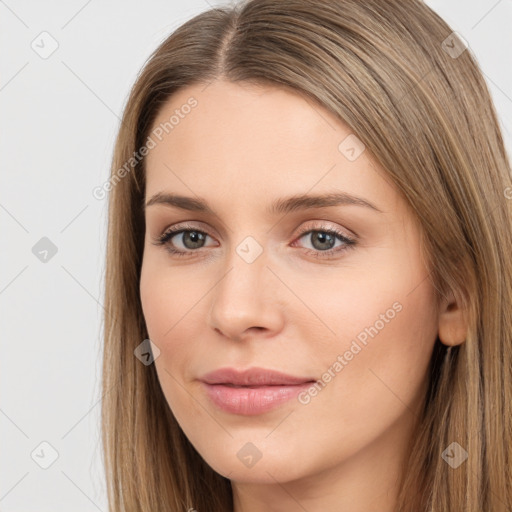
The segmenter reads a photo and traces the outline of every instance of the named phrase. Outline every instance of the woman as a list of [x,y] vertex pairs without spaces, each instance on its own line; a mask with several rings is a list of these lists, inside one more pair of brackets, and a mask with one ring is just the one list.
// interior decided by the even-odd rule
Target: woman
[[104,362],[103,439],[111,510],[281,511],[300,510],[506,512],[512,505],[512,319],[512,231],[510,166],[489,92],[468,46],[424,2],[370,1],[249,0],[232,8],[212,9],[183,24],[154,52],[137,79],[126,106],[115,149],[110,187]]

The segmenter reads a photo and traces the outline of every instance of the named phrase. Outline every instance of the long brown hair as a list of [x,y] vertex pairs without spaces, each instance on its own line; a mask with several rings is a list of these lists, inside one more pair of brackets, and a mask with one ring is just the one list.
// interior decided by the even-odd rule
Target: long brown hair
[[[196,16],[173,32],[148,59],[132,90],[124,111],[113,157],[111,177],[106,190],[110,190],[106,271],[102,419],[102,437],[110,510],[114,512],[157,511],[161,510],[225,512],[234,509],[230,481],[209,467],[183,434],[164,397],[153,364],[145,366],[134,355],[135,348],[148,337],[138,292],[145,231],[144,213],[141,207],[145,191],[144,158],[140,156],[160,107],[175,91],[193,84],[207,84],[217,79],[290,87],[333,113],[353,131],[384,169],[419,219],[423,230],[424,249],[438,298],[452,291],[467,312],[468,332],[464,344],[447,349],[437,338],[430,367],[430,383],[421,420],[411,444],[396,511],[428,511],[505,512],[512,504],[512,197],[510,166],[491,97],[473,54],[438,15],[420,0],[249,0],[229,8],[216,8]],[[456,469],[446,463],[441,454],[454,441],[468,453],[468,459]]]

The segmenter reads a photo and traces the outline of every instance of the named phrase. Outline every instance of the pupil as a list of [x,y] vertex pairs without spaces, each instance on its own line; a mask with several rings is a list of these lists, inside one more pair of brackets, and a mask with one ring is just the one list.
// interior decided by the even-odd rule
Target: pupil
[[[333,236],[327,233],[323,232],[312,233],[313,239],[313,246],[315,246],[314,242],[319,241],[320,243],[320,247],[316,247],[314,248],[321,249],[330,249],[332,248],[335,241]],[[327,246],[326,246],[322,244],[326,244],[327,242]]]
[[[184,244],[187,248],[192,249],[197,248],[197,246],[200,246],[201,242],[204,241],[204,234],[193,231],[190,231],[192,232],[185,232],[183,242],[184,240]],[[191,241],[192,247],[191,247],[186,243],[187,239],[191,239]]]

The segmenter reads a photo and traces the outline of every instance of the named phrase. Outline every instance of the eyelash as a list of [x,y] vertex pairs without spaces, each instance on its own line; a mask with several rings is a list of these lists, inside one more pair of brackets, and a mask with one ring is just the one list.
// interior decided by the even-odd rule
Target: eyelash
[[[357,243],[355,239],[348,237],[340,231],[326,226],[319,226],[313,229],[309,228],[304,229],[298,234],[298,239],[302,238],[304,235],[319,232],[332,235],[346,245],[333,249],[322,251],[311,249],[306,249],[306,253],[317,258],[330,258],[349,249],[354,247]],[[196,232],[208,236],[209,234],[190,225],[182,225],[168,229],[154,240],[153,244],[159,246],[165,246],[165,249],[174,256],[185,257],[200,250],[191,249],[184,251],[171,247],[169,243],[172,238],[177,235],[188,232]]]

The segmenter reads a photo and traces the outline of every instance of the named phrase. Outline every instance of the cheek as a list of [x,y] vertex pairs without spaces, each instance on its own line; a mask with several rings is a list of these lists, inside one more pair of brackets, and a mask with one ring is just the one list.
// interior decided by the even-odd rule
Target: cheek
[[174,332],[187,324],[187,313],[200,298],[200,292],[197,280],[184,278],[180,270],[174,271],[164,265],[154,257],[145,257],[141,271],[140,290],[141,302],[145,321],[150,337],[156,342],[172,337]]
[[[321,364],[326,369],[332,367],[336,377],[319,394],[325,396],[325,406],[330,401],[345,404],[337,419],[346,422],[355,430],[390,424],[407,409],[417,411],[424,393],[428,367],[437,332],[436,315],[431,284],[426,280],[412,292],[407,279],[400,282],[395,281],[391,287],[368,288],[367,293],[354,296],[343,305],[339,303],[336,316],[335,305],[331,307],[331,316],[338,340],[322,351]],[[378,422],[362,426],[360,418],[378,418]],[[339,364],[334,368],[337,360]]]
[[205,318],[205,296],[208,290],[208,283],[196,278],[191,274],[183,269],[171,269],[160,261],[152,262],[150,257],[143,262],[140,284],[140,294],[143,313],[149,337],[160,349],[160,355],[154,362],[161,382],[165,383],[164,391],[179,386],[174,379],[180,382],[188,379],[191,365],[198,351],[198,345],[202,338],[199,333],[200,320]]
[[326,407],[332,403],[344,404],[336,420],[353,422],[354,428],[358,428],[358,417],[379,417],[392,421],[407,407],[414,407],[423,394],[429,363],[437,332],[437,318],[434,289],[426,271],[422,266],[419,254],[405,247],[403,251],[381,251],[381,257],[362,267],[346,268],[342,280],[325,279],[320,287],[318,279],[303,281],[301,289],[294,290],[331,330],[321,328],[322,336],[313,338],[311,329],[308,338],[315,339],[314,352],[309,347],[309,356],[325,385],[311,401]]
[[198,338],[192,330],[195,321],[191,321],[200,303],[198,303],[200,296],[194,281],[181,278],[181,274],[165,268],[160,264],[151,264],[149,258],[144,261],[141,272],[140,289],[141,302],[145,321],[149,337],[160,349],[160,355],[154,361],[156,371],[164,396],[179,424],[183,427],[184,417],[192,411],[196,414],[200,414],[200,410],[195,410],[197,404],[189,399],[187,393],[183,393],[184,380],[193,360],[194,346],[193,340]]

